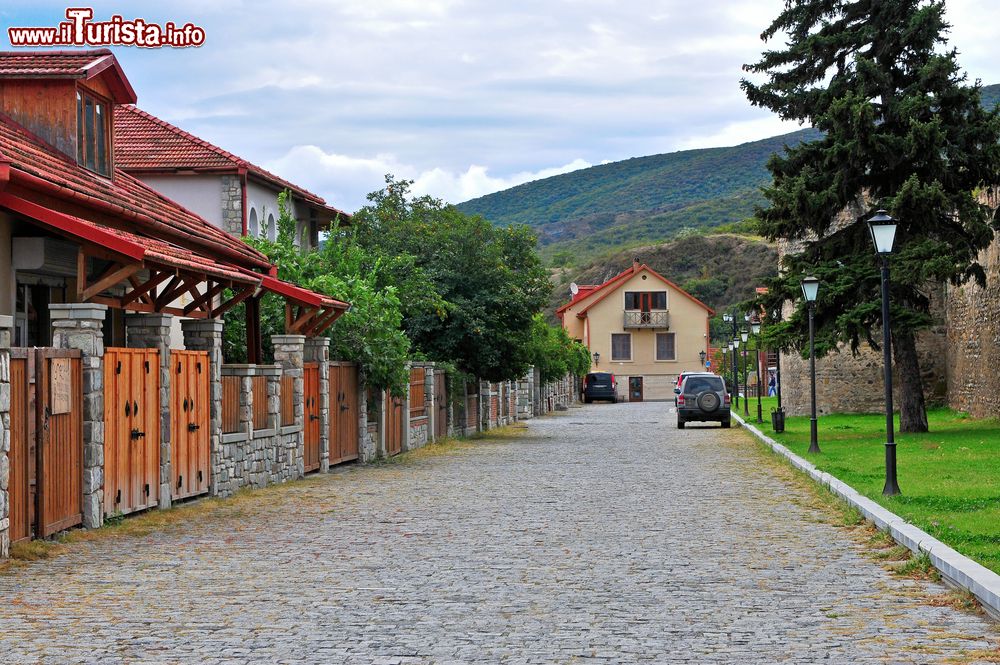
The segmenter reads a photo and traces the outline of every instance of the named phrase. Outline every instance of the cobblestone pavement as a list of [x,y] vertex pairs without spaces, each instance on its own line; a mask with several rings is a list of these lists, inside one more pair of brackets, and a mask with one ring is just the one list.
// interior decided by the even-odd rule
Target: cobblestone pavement
[[0,574],[0,663],[36,662],[587,663],[909,663],[976,662],[976,651],[997,649],[997,628],[977,615],[923,603],[920,595],[944,593],[942,587],[892,578],[840,529],[823,520],[803,490],[769,473],[759,448],[743,432],[693,427],[679,432],[667,404],[595,405],[530,422],[523,438],[481,442],[443,455],[427,455],[398,464],[353,469],[299,484],[144,537],[121,536],[71,545],[69,554]]

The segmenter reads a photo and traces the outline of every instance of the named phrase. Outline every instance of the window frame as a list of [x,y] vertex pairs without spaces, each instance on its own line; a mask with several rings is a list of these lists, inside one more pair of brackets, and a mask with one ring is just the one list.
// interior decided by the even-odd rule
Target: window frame
[[[668,331],[666,332],[657,332],[654,336],[654,358],[656,362],[677,362],[677,338],[675,332]],[[661,335],[669,335],[673,336],[673,358],[660,358],[660,352],[659,339]]]
[[[632,333],[626,332],[614,332],[610,334],[610,354],[612,362],[632,362],[634,356],[633,341],[633,337]],[[614,344],[615,336],[624,336],[628,338],[628,350],[629,354],[627,358],[615,358],[615,346]]]
[[[112,124],[113,108],[111,100],[85,87],[76,85],[77,148],[76,161],[79,166],[104,177],[111,178],[114,170],[112,144]],[[96,150],[98,138],[102,139],[105,171],[99,168],[101,155]],[[86,101],[90,101],[93,109],[92,126],[87,124]],[[95,150],[93,167],[89,165],[87,159],[87,151],[92,148]],[[99,105],[100,111],[101,122],[97,123]],[[103,138],[98,130],[99,125],[103,130]]]
[[[650,311],[654,312],[669,311],[669,295],[666,289],[655,290],[623,291],[623,311],[641,311],[641,294],[651,294],[651,301],[654,294],[663,294],[663,308],[654,307],[651,302]],[[635,307],[629,308],[629,295],[639,296],[636,300]]]

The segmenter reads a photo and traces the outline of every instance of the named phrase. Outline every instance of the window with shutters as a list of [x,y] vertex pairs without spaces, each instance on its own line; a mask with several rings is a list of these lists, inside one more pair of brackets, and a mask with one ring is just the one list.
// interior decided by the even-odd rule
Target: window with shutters
[[675,334],[671,332],[667,333],[656,333],[656,361],[676,361]]
[[631,361],[632,357],[632,350],[631,346],[632,336],[628,333],[613,333],[611,336],[611,347],[612,361]]

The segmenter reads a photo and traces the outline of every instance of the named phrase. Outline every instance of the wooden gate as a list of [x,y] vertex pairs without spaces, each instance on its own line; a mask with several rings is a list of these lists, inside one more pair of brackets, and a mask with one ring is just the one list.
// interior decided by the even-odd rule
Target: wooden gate
[[155,349],[107,348],[104,359],[105,413],[105,513],[109,515],[130,513],[157,505],[159,498],[160,454],[160,407],[159,352]]
[[330,364],[330,401],[329,461],[331,465],[354,460],[359,457],[359,419],[360,415],[358,393],[358,370],[356,365],[336,365]]
[[447,437],[448,433],[448,412],[447,377],[444,372],[436,371],[434,378],[435,422],[435,435],[436,439],[441,439]]
[[211,462],[210,457],[210,440],[209,353],[204,351],[183,351],[173,350],[171,354],[171,486],[173,499],[182,499],[209,492]]
[[406,422],[403,397],[392,395],[391,391],[387,391],[386,414],[385,422],[386,428],[386,454],[390,457],[401,453],[405,432]]
[[306,473],[320,469],[320,379],[318,363],[305,363],[303,372],[304,384],[304,469]]
[[16,542],[33,537],[46,537],[82,522],[83,426],[82,366],[80,350],[11,348],[11,419],[10,430],[11,444],[9,456],[10,524],[11,541]]

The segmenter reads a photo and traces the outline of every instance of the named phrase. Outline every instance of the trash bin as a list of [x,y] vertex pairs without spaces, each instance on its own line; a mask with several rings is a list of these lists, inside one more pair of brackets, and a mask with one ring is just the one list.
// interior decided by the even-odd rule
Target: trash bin
[[772,425],[774,432],[779,433],[783,432],[785,427],[785,413],[782,407],[781,409],[772,409],[771,413],[772,421]]

